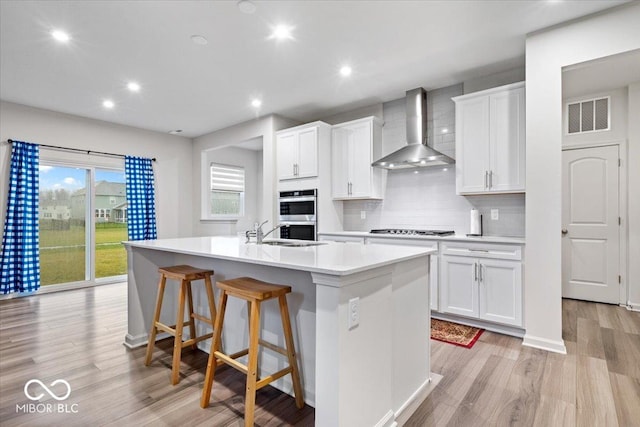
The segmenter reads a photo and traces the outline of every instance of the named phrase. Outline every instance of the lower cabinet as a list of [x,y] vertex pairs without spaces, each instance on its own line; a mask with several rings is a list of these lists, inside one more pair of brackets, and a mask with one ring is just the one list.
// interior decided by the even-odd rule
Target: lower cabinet
[[[491,249],[477,249],[473,248],[464,255],[451,255],[445,254],[441,256],[440,293],[440,311],[519,327],[523,326],[522,319],[522,264],[520,260],[502,259],[493,258],[501,255],[497,252],[492,253]],[[445,247],[443,252],[448,251]]]

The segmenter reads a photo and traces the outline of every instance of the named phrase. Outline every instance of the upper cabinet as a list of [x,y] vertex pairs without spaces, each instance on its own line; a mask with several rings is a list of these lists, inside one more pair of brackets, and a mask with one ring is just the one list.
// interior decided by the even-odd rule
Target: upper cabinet
[[280,131],[276,133],[277,158],[277,164],[278,180],[284,180],[304,178],[309,178],[318,176],[318,147],[320,143],[320,126],[329,126],[321,121],[312,123]]
[[371,167],[373,160],[381,157],[382,145],[382,126],[380,120],[373,116],[336,125],[332,129],[331,153],[332,181],[332,197],[337,200],[356,199],[381,199],[383,195],[383,179],[385,170]]
[[521,82],[453,98],[456,104],[456,189],[458,194],[516,193],[525,191],[525,99],[524,82]]

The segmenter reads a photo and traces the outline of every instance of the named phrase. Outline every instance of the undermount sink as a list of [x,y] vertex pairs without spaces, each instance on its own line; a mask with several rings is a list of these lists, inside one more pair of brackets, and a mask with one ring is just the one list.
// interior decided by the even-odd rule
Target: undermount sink
[[281,246],[292,247],[301,247],[314,246],[323,245],[327,243],[325,243],[312,241],[308,242],[300,242],[290,241],[292,242],[284,241],[263,241],[262,244],[265,245]]

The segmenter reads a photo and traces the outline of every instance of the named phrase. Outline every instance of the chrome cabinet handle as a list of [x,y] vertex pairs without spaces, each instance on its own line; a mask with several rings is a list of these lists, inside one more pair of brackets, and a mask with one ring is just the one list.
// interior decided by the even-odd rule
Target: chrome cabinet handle
[[483,272],[482,274],[483,268],[483,266],[480,262],[479,264],[479,282],[483,282]]
[[485,171],[484,184],[484,188],[487,189],[488,187],[488,171]]
[[489,171],[489,188],[490,190],[493,186],[493,171]]
[[478,279],[478,263],[474,263],[474,281],[477,281]]

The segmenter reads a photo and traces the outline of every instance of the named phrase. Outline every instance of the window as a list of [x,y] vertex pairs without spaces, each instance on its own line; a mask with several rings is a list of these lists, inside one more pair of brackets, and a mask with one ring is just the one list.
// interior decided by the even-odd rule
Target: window
[[609,97],[602,97],[604,98],[591,99],[567,104],[567,109],[566,113],[567,117],[567,134],[574,134],[598,131],[605,131],[610,129]]
[[210,205],[209,214],[212,218],[229,217],[238,217],[243,215],[244,211],[245,177],[245,172],[243,167],[232,166],[213,163],[210,164]]

